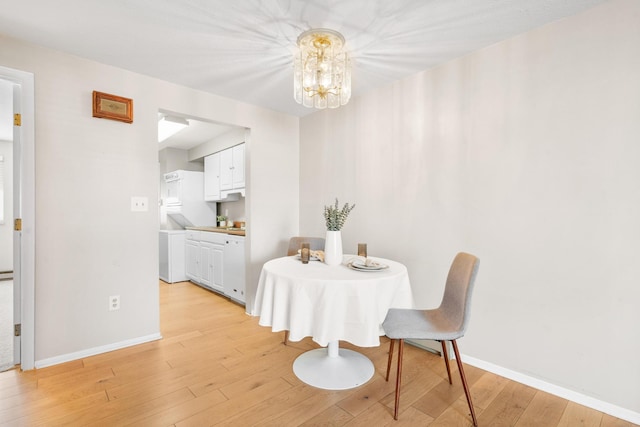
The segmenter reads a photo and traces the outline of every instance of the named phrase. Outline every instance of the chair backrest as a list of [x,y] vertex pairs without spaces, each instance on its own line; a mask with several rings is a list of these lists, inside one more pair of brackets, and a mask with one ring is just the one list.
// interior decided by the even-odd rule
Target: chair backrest
[[463,336],[466,330],[470,314],[471,296],[474,286],[475,280],[479,266],[479,259],[473,255],[461,252],[457,254],[453,261],[448,274],[446,282],[444,295],[439,310],[442,310],[443,313],[452,324],[457,325],[457,329],[459,333],[459,337]]
[[325,244],[325,238],[315,237],[292,237],[289,242],[287,256],[296,255],[301,246],[302,243],[310,243],[310,250],[324,250]]

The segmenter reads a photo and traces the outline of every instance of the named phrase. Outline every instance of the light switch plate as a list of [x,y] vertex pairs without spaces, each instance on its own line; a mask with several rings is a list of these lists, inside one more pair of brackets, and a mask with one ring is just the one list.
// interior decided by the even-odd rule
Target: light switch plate
[[131,211],[134,212],[144,212],[148,211],[148,197],[133,196],[132,198],[131,196]]

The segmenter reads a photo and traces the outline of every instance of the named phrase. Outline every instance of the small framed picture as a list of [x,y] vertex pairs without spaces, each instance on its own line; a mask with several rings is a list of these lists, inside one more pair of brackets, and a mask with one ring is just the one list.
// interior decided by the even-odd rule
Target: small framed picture
[[93,117],[104,118],[130,123],[133,123],[133,100],[131,99],[109,94],[96,91],[93,91]]

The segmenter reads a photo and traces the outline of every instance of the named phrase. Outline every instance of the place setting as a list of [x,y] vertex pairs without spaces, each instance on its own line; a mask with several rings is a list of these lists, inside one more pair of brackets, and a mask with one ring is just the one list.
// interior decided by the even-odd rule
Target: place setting
[[389,266],[385,264],[380,263],[370,258],[360,259],[362,258],[357,258],[350,261],[347,265],[350,268],[357,271],[368,272],[373,272],[382,271],[389,268]]
[[389,268],[389,266],[385,264],[379,262],[367,256],[367,243],[358,243],[358,254],[357,258],[352,259],[346,264],[349,268],[357,271],[370,272],[375,272],[384,270]]
[[389,269],[389,265],[385,264],[380,261],[368,257],[366,243],[358,243],[357,250],[357,256],[349,259],[349,255],[345,255],[348,260],[345,265],[345,257],[342,251],[342,244],[341,229],[345,223],[348,216],[355,206],[355,204],[350,205],[346,202],[341,209],[336,197],[335,204],[331,205],[325,206],[324,213],[327,231],[326,238],[322,240],[324,250],[311,250],[311,246],[310,242],[302,242],[295,255],[295,259],[300,260],[303,264],[307,264],[311,261],[319,261],[331,266],[345,266],[352,270],[364,272],[374,272],[383,271]]

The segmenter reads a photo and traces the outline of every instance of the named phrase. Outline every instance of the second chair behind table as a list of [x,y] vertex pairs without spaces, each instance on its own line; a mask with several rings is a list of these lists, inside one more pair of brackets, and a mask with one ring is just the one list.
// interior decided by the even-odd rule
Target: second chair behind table
[[289,242],[287,256],[292,256],[297,254],[301,247],[302,243],[310,243],[310,250],[324,250],[325,242],[325,238],[315,237],[292,237]]
[[[297,236],[290,239],[287,254],[287,256],[293,256],[298,254],[298,250],[300,250],[302,243],[310,243],[310,250],[324,250],[325,244],[325,238],[317,237],[301,237]],[[284,336],[284,344],[287,345],[289,332],[287,329]]]

